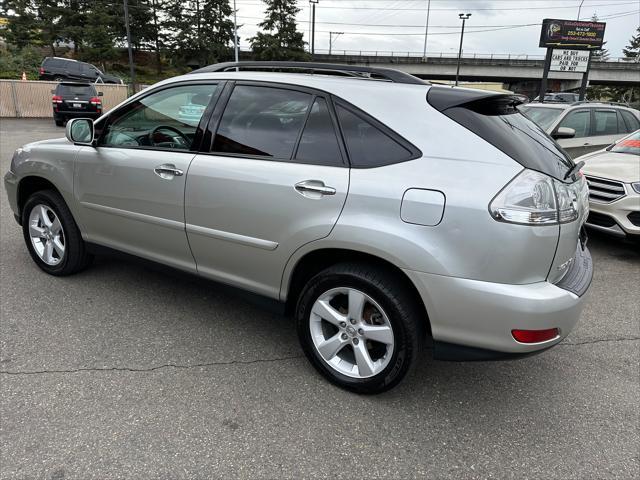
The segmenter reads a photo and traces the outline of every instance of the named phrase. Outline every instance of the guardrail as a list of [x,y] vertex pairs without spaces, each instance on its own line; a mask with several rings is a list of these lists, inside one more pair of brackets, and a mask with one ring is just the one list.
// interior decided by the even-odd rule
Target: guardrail
[[[51,90],[55,88],[58,82],[11,80],[0,80],[0,117],[29,118],[53,117]],[[127,98],[129,89],[126,85],[104,84],[95,84],[97,91],[103,92],[102,103],[104,112],[109,110]]]

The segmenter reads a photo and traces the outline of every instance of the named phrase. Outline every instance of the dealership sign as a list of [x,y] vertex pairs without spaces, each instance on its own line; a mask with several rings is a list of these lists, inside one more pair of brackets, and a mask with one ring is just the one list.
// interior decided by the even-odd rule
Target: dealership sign
[[606,23],[602,22],[585,22],[570,20],[548,19],[543,20],[539,46],[547,48],[564,47],[575,49],[596,50],[602,48]]
[[584,72],[586,71],[589,59],[589,52],[578,50],[554,49],[552,55],[550,66],[550,71],[575,72]]

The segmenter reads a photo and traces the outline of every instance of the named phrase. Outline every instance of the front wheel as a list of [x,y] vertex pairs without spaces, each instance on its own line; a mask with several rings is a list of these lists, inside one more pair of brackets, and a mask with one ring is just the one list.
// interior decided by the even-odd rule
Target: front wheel
[[363,264],[340,264],[323,271],[311,279],[302,292],[296,310],[297,331],[305,354],[317,370],[330,381],[344,388],[360,393],[379,393],[391,388],[401,381],[416,361],[423,335],[419,316],[421,311],[398,276],[384,270]]
[[30,196],[24,206],[22,213],[22,225],[25,242],[30,254],[37,265],[44,271],[52,275],[61,276],[73,274],[85,268],[92,261],[92,256],[87,252],[79,230],[65,202],[58,192],[51,190],[37,192]]

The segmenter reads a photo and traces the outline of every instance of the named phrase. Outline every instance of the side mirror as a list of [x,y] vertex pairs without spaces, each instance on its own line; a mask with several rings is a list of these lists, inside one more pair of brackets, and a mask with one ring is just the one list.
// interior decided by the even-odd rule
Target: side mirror
[[98,96],[101,97],[105,94],[104,93],[100,91],[99,93],[98,91]]
[[567,127],[559,127],[551,136],[555,139],[562,139],[571,138],[575,137],[576,132],[575,129]]
[[65,133],[67,139],[71,142],[77,145],[84,145],[91,146],[93,141],[94,133],[94,127],[92,119],[76,118],[78,119],[72,119],[67,122]]

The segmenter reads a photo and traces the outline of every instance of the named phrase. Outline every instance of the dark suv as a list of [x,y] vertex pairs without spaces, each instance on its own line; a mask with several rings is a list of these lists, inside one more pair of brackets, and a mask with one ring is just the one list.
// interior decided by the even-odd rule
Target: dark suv
[[95,119],[102,115],[102,92],[97,92],[93,84],[66,82],[60,82],[52,92],[53,95],[52,100],[54,120],[57,126],[63,126],[65,121],[71,118],[88,118]]
[[96,82],[122,84],[122,78],[101,72],[98,68],[91,64],[71,59],[56,57],[46,57],[43,61],[39,73],[39,80],[54,80],[59,81],[68,80],[86,82]]

